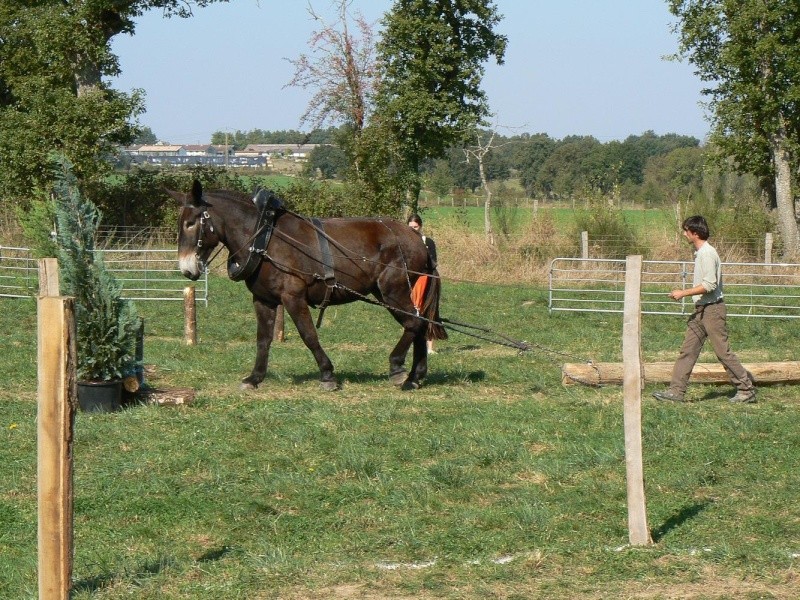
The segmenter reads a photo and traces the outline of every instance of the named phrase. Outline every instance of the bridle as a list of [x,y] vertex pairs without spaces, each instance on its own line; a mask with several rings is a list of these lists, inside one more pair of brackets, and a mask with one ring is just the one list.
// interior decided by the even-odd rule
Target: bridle
[[211,220],[211,215],[205,208],[200,215],[198,236],[196,244],[195,257],[201,270],[205,271],[213,259],[214,257],[207,261],[202,258],[203,240],[205,233],[205,228],[208,224],[209,231],[214,234],[214,226]]

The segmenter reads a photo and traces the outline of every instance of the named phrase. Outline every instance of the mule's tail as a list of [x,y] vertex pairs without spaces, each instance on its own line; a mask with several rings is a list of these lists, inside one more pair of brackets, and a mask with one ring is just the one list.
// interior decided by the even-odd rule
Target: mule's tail
[[444,327],[441,323],[439,312],[439,305],[441,290],[441,280],[437,270],[434,269],[428,280],[428,284],[425,295],[424,303],[420,312],[421,316],[428,320],[428,325],[426,333],[426,339],[431,340],[440,340],[447,339],[448,335]]

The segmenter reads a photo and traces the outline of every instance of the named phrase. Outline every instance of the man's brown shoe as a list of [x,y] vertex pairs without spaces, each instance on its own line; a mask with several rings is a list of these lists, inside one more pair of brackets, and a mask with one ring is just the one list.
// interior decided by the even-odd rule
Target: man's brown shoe
[[653,397],[659,400],[666,401],[680,402],[684,402],[684,399],[682,395],[679,395],[669,390],[665,390],[661,391],[657,391],[652,394]]
[[731,403],[756,403],[756,393],[755,389],[746,391],[740,390],[733,396],[729,399]]

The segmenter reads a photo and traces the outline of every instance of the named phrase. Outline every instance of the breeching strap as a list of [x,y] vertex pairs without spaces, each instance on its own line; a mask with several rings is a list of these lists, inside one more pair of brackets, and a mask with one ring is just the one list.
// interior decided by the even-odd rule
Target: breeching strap
[[321,254],[321,262],[324,268],[324,281],[326,285],[325,297],[323,301],[319,306],[319,311],[316,327],[318,330],[322,323],[324,312],[330,302],[332,292],[336,285],[335,273],[333,267],[333,260],[327,235],[324,232],[321,220],[317,218],[312,218],[311,220],[316,230]]

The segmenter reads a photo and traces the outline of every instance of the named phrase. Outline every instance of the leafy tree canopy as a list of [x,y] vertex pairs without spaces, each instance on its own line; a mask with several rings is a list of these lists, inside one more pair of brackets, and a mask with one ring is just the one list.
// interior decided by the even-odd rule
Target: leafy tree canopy
[[493,31],[502,18],[492,0],[396,0],[383,20],[384,30],[378,45],[378,62],[380,81],[377,93],[376,115],[398,140],[405,162],[416,176],[419,166],[425,159],[443,157],[448,147],[461,145],[490,114],[487,97],[481,87],[485,62],[493,56],[500,65],[504,59],[507,38]]

